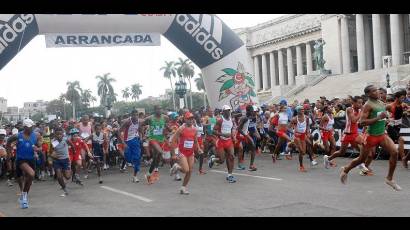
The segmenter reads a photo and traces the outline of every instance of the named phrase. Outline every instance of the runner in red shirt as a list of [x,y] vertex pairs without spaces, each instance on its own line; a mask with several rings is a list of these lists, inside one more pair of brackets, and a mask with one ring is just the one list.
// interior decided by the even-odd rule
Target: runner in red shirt
[[69,147],[69,156],[71,164],[73,177],[73,181],[80,185],[83,185],[81,180],[79,174],[78,174],[80,166],[82,165],[82,159],[81,150],[83,150],[87,152],[89,157],[92,158],[92,154],[91,154],[87,144],[82,140],[81,139],[79,135],[79,130],[75,128],[74,128],[72,129],[71,129],[69,134],[71,135],[70,139],[68,140],[70,144]]
[[329,168],[331,161],[337,157],[344,156],[349,144],[354,148],[360,151],[363,143],[363,137],[359,134],[358,129],[358,122],[360,118],[362,105],[363,101],[361,97],[355,96],[353,99],[353,106],[346,109],[346,124],[342,139],[342,144],[340,150],[336,151],[331,156],[324,155],[324,162],[325,168]]
[[186,122],[179,128],[175,134],[172,139],[172,148],[178,143],[179,154],[177,156],[179,163],[175,163],[171,169],[171,176],[175,174],[178,170],[185,174],[180,192],[182,194],[188,195],[190,193],[186,188],[192,173],[194,162],[194,150],[195,150],[202,154],[203,152],[198,143],[197,133],[197,129],[193,126],[194,120],[194,116],[191,112],[187,112],[184,117]]

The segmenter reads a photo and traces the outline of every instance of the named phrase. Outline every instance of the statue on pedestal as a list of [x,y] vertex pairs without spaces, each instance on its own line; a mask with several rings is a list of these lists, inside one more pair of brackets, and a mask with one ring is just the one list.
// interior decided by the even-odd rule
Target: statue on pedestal
[[320,40],[315,41],[314,50],[314,58],[316,62],[316,69],[319,70],[322,75],[325,71],[325,69],[324,67],[325,61],[323,57],[323,46],[326,44],[322,39]]

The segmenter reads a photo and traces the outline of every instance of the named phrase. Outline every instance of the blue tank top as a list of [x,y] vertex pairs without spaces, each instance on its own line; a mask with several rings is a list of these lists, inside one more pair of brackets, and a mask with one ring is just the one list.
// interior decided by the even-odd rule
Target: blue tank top
[[34,160],[34,151],[32,146],[36,144],[37,142],[37,137],[35,132],[32,132],[28,141],[24,137],[23,132],[19,132],[18,135],[18,141],[16,155],[16,159]]
[[247,119],[250,119],[249,125],[248,127],[248,131],[252,133],[256,132],[256,117],[251,119],[250,118]]

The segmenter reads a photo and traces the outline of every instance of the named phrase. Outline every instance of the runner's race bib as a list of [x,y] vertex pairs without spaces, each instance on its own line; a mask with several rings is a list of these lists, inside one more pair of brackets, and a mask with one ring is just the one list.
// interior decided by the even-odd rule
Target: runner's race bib
[[153,130],[153,135],[158,136],[162,135],[163,133],[163,129],[161,128],[157,128]]
[[184,148],[188,149],[192,149],[193,147],[194,141],[191,141],[188,140],[184,141]]
[[54,140],[52,143],[53,148],[54,148],[60,143],[56,140]]
[[262,126],[265,128],[269,128],[269,124],[267,123],[266,123]]
[[90,135],[87,133],[82,133],[81,136],[84,140],[85,139],[89,137]]
[[226,126],[222,127],[222,133],[225,134],[230,134],[231,132],[231,128],[229,126]]
[[165,160],[169,160],[171,158],[171,154],[168,150],[167,152],[164,152],[163,155],[163,159]]

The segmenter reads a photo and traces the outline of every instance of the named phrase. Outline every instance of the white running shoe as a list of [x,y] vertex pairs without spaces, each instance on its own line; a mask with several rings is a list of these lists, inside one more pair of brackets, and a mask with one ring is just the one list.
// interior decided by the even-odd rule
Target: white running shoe
[[176,164],[175,162],[170,170],[170,176],[171,176],[175,175],[177,171],[178,166],[177,162]]
[[84,179],[88,179],[90,177],[88,175],[84,175]]
[[316,160],[312,160],[311,163],[312,166],[314,166],[318,165],[318,162]]
[[68,195],[68,192],[66,188],[62,190],[64,191],[63,194],[60,195],[60,197],[64,197]]
[[132,178],[132,182],[135,183],[139,183],[140,182],[137,176],[133,176]]
[[391,186],[394,190],[399,191],[403,190],[402,189],[396,182],[392,180],[390,181],[386,179],[385,182],[387,185]]
[[366,164],[362,163],[357,167],[364,172],[368,172],[370,170],[364,165]]
[[181,187],[180,192],[180,194],[187,195],[189,195],[190,194],[188,190],[187,191],[186,187]]
[[330,165],[330,160],[329,162],[328,157],[330,156],[324,155],[323,159],[324,161],[324,166],[327,170],[328,169]]
[[13,186],[13,184],[11,180],[9,179],[7,180],[7,184],[9,187]]
[[175,179],[177,181],[181,181],[181,178],[178,172],[177,174],[176,172],[174,180]]

